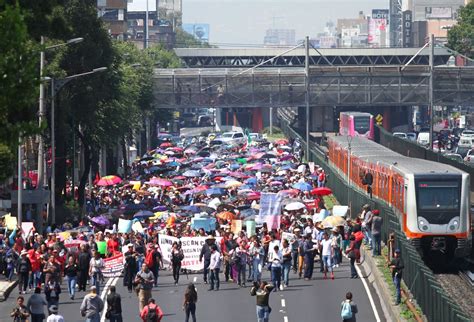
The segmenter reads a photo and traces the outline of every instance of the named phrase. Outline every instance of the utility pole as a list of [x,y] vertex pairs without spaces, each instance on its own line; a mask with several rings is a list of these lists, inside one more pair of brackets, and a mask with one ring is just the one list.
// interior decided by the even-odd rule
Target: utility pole
[[[42,134],[38,134],[38,161],[37,159],[38,167],[38,172],[36,190],[44,190],[46,183],[44,172],[45,172],[44,151],[44,140]],[[39,123],[40,127],[44,120],[45,111],[44,104],[44,85],[42,80],[43,74],[45,55],[43,48],[40,54],[40,79],[39,114]],[[36,222],[37,226],[36,227],[39,232],[42,233],[43,227],[43,211],[44,203],[38,203],[36,207]],[[45,46],[44,45],[44,38],[45,37],[41,36],[41,47]]]
[[18,183],[17,206],[17,213],[18,211],[17,218],[18,224],[21,228],[22,220],[22,201],[23,179],[23,168],[22,170],[23,157],[22,142],[21,133],[19,137],[18,148],[18,180],[17,185]]
[[270,135],[273,135],[273,114],[272,97],[272,93],[270,93],[270,100],[269,115],[270,131]]
[[[148,48],[149,28],[148,29],[149,11],[149,7],[148,0],[146,0],[146,8],[144,26],[144,47],[145,49]],[[156,7],[157,13],[160,11]]]
[[433,105],[434,97],[433,86],[434,88],[434,34],[430,34],[430,42],[429,63],[430,67],[429,90],[429,104],[430,126],[429,138],[430,144],[430,150],[434,149],[433,148],[433,117],[434,109]]
[[306,103],[306,160],[310,161],[309,160],[310,150],[310,89],[309,60],[309,36],[306,36],[305,41],[305,76],[306,83],[305,81],[306,93],[305,99]]
[[56,200],[55,196],[56,186],[55,181],[56,183],[56,171],[55,167],[56,155],[55,147],[56,149],[55,136],[55,100],[56,98],[55,81],[53,77],[51,80],[51,141],[51,186],[50,190],[51,198],[50,207],[51,211],[50,216],[50,223],[55,225],[56,219]]

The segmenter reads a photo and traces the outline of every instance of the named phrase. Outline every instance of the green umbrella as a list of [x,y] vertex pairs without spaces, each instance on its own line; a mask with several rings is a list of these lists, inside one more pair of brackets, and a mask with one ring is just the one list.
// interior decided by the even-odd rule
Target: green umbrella
[[241,164],[247,164],[247,159],[245,158],[238,158],[236,161]]

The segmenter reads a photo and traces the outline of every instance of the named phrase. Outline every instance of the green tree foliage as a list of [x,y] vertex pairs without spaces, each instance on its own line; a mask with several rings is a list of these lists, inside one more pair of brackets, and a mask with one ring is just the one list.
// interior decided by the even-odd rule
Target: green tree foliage
[[459,14],[458,21],[457,25],[453,26],[448,32],[448,46],[453,49],[471,58],[474,58],[474,52],[473,48],[474,44],[474,2],[471,2],[464,7],[460,9]]
[[18,5],[7,5],[1,7],[0,16],[0,63],[0,87],[1,91],[0,98],[0,144],[1,148],[0,159],[0,180],[11,174],[11,167],[1,165],[11,162],[17,146],[20,132],[24,137],[38,132],[38,125],[35,116],[34,104],[37,97],[39,85],[39,75],[37,68],[39,54],[38,49],[30,39],[21,9]]

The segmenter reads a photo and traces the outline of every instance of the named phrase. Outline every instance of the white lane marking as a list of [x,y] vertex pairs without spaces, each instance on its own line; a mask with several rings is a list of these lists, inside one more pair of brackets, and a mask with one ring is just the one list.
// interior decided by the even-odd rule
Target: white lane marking
[[120,277],[116,277],[114,278],[109,278],[101,294],[101,299],[103,300],[104,304],[104,308],[101,314],[101,317],[100,322],[105,322],[105,314],[107,310],[107,303],[105,299],[105,298],[108,293],[110,286],[115,286],[119,278]]
[[193,282],[196,283],[197,279],[196,275],[193,279]]
[[283,307],[287,306],[286,305],[285,299],[281,299],[281,306]]
[[355,265],[358,275],[363,284],[367,294],[373,311],[377,322],[380,322],[381,320],[380,318],[374,302],[373,298],[366,281],[365,282],[365,278],[362,277],[362,273],[358,265]]
[[288,317],[286,316],[284,316],[284,322],[288,322]]

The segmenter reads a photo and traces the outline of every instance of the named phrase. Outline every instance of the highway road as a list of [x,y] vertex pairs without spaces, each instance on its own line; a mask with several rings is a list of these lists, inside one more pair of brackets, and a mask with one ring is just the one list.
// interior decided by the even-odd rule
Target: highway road
[[[361,279],[351,279],[347,260],[343,265],[335,269],[335,280],[324,280],[318,270],[319,266],[316,262],[313,280],[307,281],[297,278],[296,274],[290,272],[290,286],[282,291],[272,293],[270,300],[272,311],[269,321],[294,322],[340,321],[340,304],[347,291],[351,291],[359,309],[356,320],[367,322],[378,321],[376,314],[382,317],[379,300],[375,295],[372,305]],[[198,291],[197,320],[208,322],[239,322],[256,321],[255,298],[249,295],[251,282],[244,288],[240,288],[237,284],[229,282],[223,282],[219,291],[208,291],[208,285],[203,283],[202,274],[195,274],[183,275],[178,286],[174,285],[170,271],[161,271],[158,287],[153,288],[153,296],[163,311],[165,315],[162,321],[184,321],[185,316],[182,307],[183,296],[186,286],[191,282],[195,283]],[[123,321],[140,321],[138,314],[138,299],[135,293],[129,293],[123,286],[122,277],[106,280],[106,286],[114,284],[122,298]],[[75,300],[70,300],[68,296],[65,283],[63,283],[63,291],[59,303],[59,310],[67,322],[77,322],[86,320],[80,316],[79,308],[85,293],[81,292],[77,294]],[[9,314],[14,306],[18,292],[15,288],[7,301],[0,303],[0,321],[11,321]],[[266,280],[270,279],[269,271],[265,271],[264,276]],[[106,293],[102,291],[101,297],[105,297]],[[106,321],[103,315],[101,321]],[[29,297],[28,293],[25,298]]]

